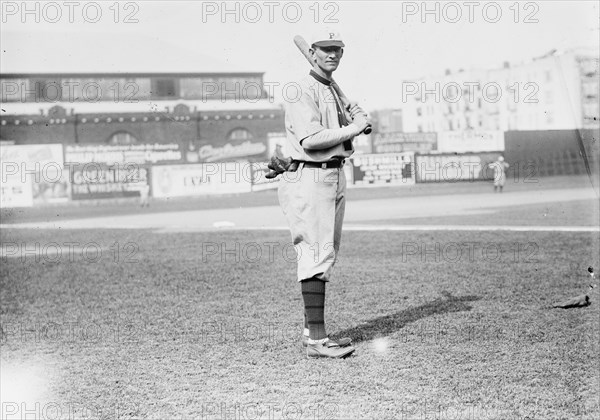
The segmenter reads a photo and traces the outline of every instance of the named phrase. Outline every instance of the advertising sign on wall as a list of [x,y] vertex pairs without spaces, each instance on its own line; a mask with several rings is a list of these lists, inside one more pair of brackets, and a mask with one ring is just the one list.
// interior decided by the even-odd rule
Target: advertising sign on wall
[[221,144],[208,143],[204,142],[198,143],[191,143],[189,149],[186,153],[186,161],[190,163],[201,162],[199,163],[222,162],[226,162],[239,161],[249,159],[256,159],[263,160],[267,158],[268,148],[266,142],[254,139],[241,141],[231,141]]
[[27,206],[68,201],[69,194],[68,172],[64,170],[63,153],[63,146],[59,144],[42,144],[38,145],[4,145],[0,148],[1,174],[0,185],[7,194],[11,194],[12,198],[3,199],[3,206],[15,205],[22,206]]
[[352,181],[354,185],[371,185],[375,186],[390,185],[410,185],[415,183],[413,167],[414,159],[414,153],[408,152],[407,153],[387,154],[374,154],[353,156],[345,163],[352,166]]
[[158,166],[152,167],[152,189],[154,197],[168,197],[247,192],[251,192],[252,172],[252,166],[247,162],[229,162],[225,163],[216,163]]
[[31,177],[28,177],[23,181],[16,177],[7,177],[0,185],[0,208],[33,207],[33,195]]
[[373,139],[373,148],[374,153],[399,153],[407,151],[420,152],[429,152],[437,149],[437,133],[414,133],[394,132],[392,133],[384,133],[376,134]]
[[102,163],[109,165],[117,163],[154,164],[182,163],[182,153],[180,145],[176,143],[156,143],[154,144],[109,145],[99,145],[95,144],[85,145],[65,145],[65,162],[72,164],[83,164],[91,162]]
[[497,130],[483,130],[473,129],[475,130],[454,131],[440,132],[437,136],[437,151],[445,153],[458,153],[479,152],[504,151],[505,147],[504,140],[504,132]]
[[71,178],[72,200],[96,199],[140,196],[140,191],[149,184],[149,168],[135,164],[119,165],[114,165],[110,166],[96,163],[90,163],[71,167]]
[[416,155],[415,169],[417,182],[451,182],[464,181],[487,180],[494,179],[494,173],[493,169],[489,168],[489,164],[497,160],[501,153],[489,153],[449,154]]

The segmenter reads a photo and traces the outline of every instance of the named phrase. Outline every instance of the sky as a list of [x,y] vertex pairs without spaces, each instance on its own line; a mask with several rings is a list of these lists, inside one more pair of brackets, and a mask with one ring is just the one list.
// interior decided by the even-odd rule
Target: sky
[[446,69],[496,68],[506,61],[518,63],[540,56],[555,48],[559,50],[585,46],[599,48],[599,9],[597,1],[517,1],[395,2],[390,1],[312,2],[179,2],[173,1],[99,2],[77,1],[74,6],[65,6],[63,1],[26,3],[31,13],[24,13],[21,1],[2,1],[1,45],[2,49],[0,71],[5,72],[151,72],[256,71],[265,73],[265,81],[282,86],[307,74],[309,66],[291,41],[297,33],[308,39],[316,29],[327,27],[340,31],[346,45],[343,59],[334,77],[348,96],[368,109],[394,107],[398,102],[402,81],[444,73]]

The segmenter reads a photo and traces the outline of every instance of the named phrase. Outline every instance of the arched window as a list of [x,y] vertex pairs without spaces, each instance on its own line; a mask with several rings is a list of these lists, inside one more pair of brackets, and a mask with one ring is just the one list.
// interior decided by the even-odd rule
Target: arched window
[[131,133],[123,131],[115,133],[108,139],[108,144],[113,145],[126,145],[137,144],[138,142],[137,138],[134,137]]
[[233,130],[227,135],[227,140],[248,140],[253,138],[253,137],[252,133],[247,130],[243,128],[237,128]]

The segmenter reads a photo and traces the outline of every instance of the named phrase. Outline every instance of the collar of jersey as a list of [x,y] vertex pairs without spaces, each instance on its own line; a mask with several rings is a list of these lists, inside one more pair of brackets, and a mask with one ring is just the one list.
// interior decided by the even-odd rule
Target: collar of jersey
[[311,69],[309,74],[319,82],[327,86],[329,86],[331,85],[331,81],[326,79],[325,78],[321,76],[313,70],[312,71]]

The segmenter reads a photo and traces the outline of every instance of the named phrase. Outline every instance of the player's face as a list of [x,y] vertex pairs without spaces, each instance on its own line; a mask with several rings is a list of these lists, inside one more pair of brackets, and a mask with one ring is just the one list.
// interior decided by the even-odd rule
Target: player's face
[[330,73],[334,71],[338,68],[340,61],[343,55],[343,50],[341,47],[331,46],[326,47],[315,47],[313,51],[313,56],[318,67],[326,73]]

